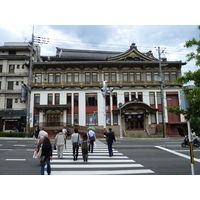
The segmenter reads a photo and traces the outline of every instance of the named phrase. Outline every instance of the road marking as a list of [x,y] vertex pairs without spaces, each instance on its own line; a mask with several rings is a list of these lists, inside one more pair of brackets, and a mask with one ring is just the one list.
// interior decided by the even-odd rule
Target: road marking
[[52,170],[51,175],[120,175],[118,174],[122,175],[141,174],[150,174],[155,173],[155,172],[149,169],[140,169],[136,170],[116,170],[108,171],[110,170],[104,171],[53,171]]
[[[179,156],[187,159],[191,159],[189,158],[191,157],[184,154],[171,150],[160,146],[155,146],[155,147],[163,150],[171,153]],[[194,158],[194,159],[196,162],[200,162],[200,159],[198,159]]]
[[16,145],[12,145],[15,146],[22,146],[20,147],[25,146],[27,145],[25,145],[18,144]]
[[5,151],[13,151],[13,149],[0,149],[0,150]]
[[58,168],[56,169],[64,169],[62,168],[66,169],[70,168],[77,169],[88,169],[93,168],[91,169],[99,168],[103,169],[104,168],[129,168],[140,167],[144,167],[140,164],[89,164],[85,163],[86,164],[69,164],[63,165],[65,164],[61,165],[53,164],[51,166],[52,169]]
[[[129,159],[123,160],[115,159],[117,160],[95,160],[91,159],[93,160],[88,159],[88,163],[102,163],[106,162],[107,163],[112,163],[123,162],[132,163],[136,161],[134,161]],[[72,163],[76,164],[77,163],[83,163],[83,160],[81,159],[77,161],[73,161],[72,159],[68,160],[58,159],[54,159],[50,162],[53,163]]]
[[[106,159],[112,159],[110,160],[115,159],[128,159],[128,157],[126,156],[117,156],[109,157],[108,155],[106,156],[96,156],[90,155],[89,154],[88,159],[94,159],[95,157],[95,159],[99,158],[103,159],[101,158]],[[68,159],[66,158],[70,159],[68,158],[73,159],[72,153],[71,155],[65,156],[63,156],[63,159]],[[81,159],[82,158],[82,154],[81,154],[77,157]],[[54,157],[54,159],[57,159],[57,157]]]
[[6,161],[26,161],[26,159],[6,159]]

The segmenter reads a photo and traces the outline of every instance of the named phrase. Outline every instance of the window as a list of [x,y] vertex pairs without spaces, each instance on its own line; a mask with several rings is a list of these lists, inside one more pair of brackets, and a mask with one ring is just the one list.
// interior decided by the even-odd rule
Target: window
[[151,123],[155,124],[156,122],[156,114],[155,113],[151,113]]
[[74,73],[74,83],[78,83],[79,81],[79,73]]
[[2,73],[2,70],[3,66],[1,64],[0,66],[0,73]]
[[136,81],[139,82],[141,81],[141,73],[137,72],[139,73],[136,73]]
[[152,77],[150,72],[149,72],[147,73],[146,74],[146,81],[148,82],[152,81]]
[[153,81],[158,81],[158,75],[159,77],[158,72],[154,72],[153,75]]
[[106,94],[106,106],[110,106],[110,94]]
[[111,73],[111,82],[116,82],[117,81],[116,78],[116,73]]
[[123,73],[123,82],[128,82],[128,73]]
[[110,80],[109,73],[104,73],[104,80],[108,82],[110,82]]
[[136,98],[136,93],[135,92],[131,92],[131,101],[134,101]]
[[90,93],[86,94],[86,106],[97,106],[97,94],[96,93],[92,94],[94,93]]
[[15,99],[15,103],[18,103],[18,99]]
[[126,92],[124,94],[124,99],[125,103],[129,102],[129,94],[130,93]]
[[161,104],[161,93],[159,91],[157,94],[157,104]]
[[134,77],[134,73],[129,73],[129,80],[130,82],[134,82],[135,81]]
[[171,75],[171,79],[172,81],[176,81],[177,80],[177,76],[176,72],[172,72]]
[[92,82],[96,83],[97,81],[97,73],[92,73]]
[[85,76],[85,81],[86,83],[90,83],[90,79],[91,79],[90,73],[86,73]]
[[12,108],[12,106],[13,100],[11,99],[7,99],[6,109],[7,108]]
[[36,74],[35,77],[35,82],[37,83],[41,83],[42,81],[42,74]]
[[35,94],[34,97],[34,104],[40,104],[40,94]]
[[9,73],[14,73],[15,65],[9,65]]
[[9,55],[16,55],[16,51],[14,50],[10,50],[8,51]]
[[164,75],[164,80],[169,81],[170,80],[169,76],[169,72],[165,72]]
[[150,104],[155,104],[155,93],[154,92],[150,92],[149,94],[149,98]]
[[74,97],[74,106],[78,106],[78,102],[79,98],[77,97],[79,97],[77,92],[76,94],[75,92]]
[[60,104],[60,95],[61,94],[57,93],[55,95],[55,104]]
[[13,90],[13,82],[9,81],[8,84],[8,90]]
[[61,74],[57,74],[59,73],[55,74],[55,83],[60,83],[61,81]]
[[53,94],[51,93],[52,94],[48,94],[48,104],[51,105],[53,104]]
[[113,99],[112,97],[113,102],[113,106],[117,106],[117,93],[113,93],[113,97],[112,95]]
[[72,73],[67,73],[67,83],[71,83],[72,81]]
[[19,85],[19,81],[16,81],[16,85]]
[[141,101],[143,101],[143,96],[142,92],[138,92],[138,99]]
[[72,97],[71,93],[68,93],[67,96],[67,104],[71,104],[71,95]]
[[48,74],[48,81],[49,83],[53,83],[54,79],[54,75],[52,74]]

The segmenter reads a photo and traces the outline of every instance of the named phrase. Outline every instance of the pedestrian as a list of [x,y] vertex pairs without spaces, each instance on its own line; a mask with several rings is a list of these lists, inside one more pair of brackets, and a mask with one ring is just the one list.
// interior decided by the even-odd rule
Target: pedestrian
[[43,143],[41,147],[42,148],[41,150],[40,163],[41,167],[40,174],[43,175],[44,175],[45,167],[46,164],[47,166],[47,174],[50,175],[51,173],[51,169],[50,162],[52,159],[52,146],[50,142],[50,139],[48,137],[44,137],[43,139]]
[[80,136],[78,132],[78,129],[76,128],[75,127],[74,132],[71,137],[72,137],[72,141],[73,155],[73,160],[76,161],[78,159],[78,155],[79,147]]
[[34,132],[35,140],[35,144],[38,144],[38,137],[40,130],[38,126],[35,126]]
[[89,150],[92,154],[93,153],[94,143],[96,141],[96,137],[95,132],[91,129],[90,128],[87,134],[89,142]]
[[66,127],[63,127],[62,132],[66,137],[67,130]]
[[63,158],[63,152],[66,139],[66,137],[63,133],[62,130],[59,130],[59,133],[56,135],[55,140],[54,146],[55,144],[57,147],[58,154],[58,158]]
[[44,136],[48,137],[48,134],[44,129],[43,127],[41,131],[39,131],[38,140],[39,138],[39,140],[43,138]]
[[86,162],[88,161],[88,138],[86,132],[84,135],[83,133],[81,144],[82,153],[83,161]]
[[71,133],[69,128],[67,128],[67,138],[71,139],[69,138],[71,138]]
[[115,135],[113,131],[112,132],[112,128],[109,128],[109,131],[103,134],[107,137],[106,138],[108,147],[108,152],[110,157],[114,156],[113,155],[113,153],[112,146],[113,142],[116,142]]

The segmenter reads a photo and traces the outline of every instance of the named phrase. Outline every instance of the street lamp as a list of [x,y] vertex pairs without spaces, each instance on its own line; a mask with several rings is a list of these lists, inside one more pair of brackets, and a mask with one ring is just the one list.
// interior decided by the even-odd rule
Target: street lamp
[[114,95],[113,94],[113,87],[108,88],[107,85],[107,81],[103,81],[103,87],[101,89],[101,94],[102,92],[104,107],[103,105],[104,109],[104,134],[106,131],[106,94],[109,93],[110,93],[110,96]]

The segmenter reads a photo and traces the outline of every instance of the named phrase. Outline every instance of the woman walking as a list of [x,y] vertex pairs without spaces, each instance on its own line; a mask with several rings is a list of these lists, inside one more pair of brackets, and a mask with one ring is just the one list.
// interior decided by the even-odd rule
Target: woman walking
[[82,137],[81,145],[82,151],[82,153],[83,161],[86,162],[88,161],[88,139],[87,134],[84,134]]
[[56,135],[55,140],[54,146],[55,144],[57,146],[58,154],[58,158],[63,158],[63,154],[64,146],[66,141],[66,137],[63,133],[62,130],[59,130],[59,133]]
[[52,146],[50,142],[50,139],[48,137],[44,137],[42,146],[40,147],[42,148],[41,151],[40,163],[41,167],[40,174],[43,175],[44,175],[45,164],[46,165],[47,163],[47,174],[50,175],[51,173],[50,159],[51,161],[52,159]]

